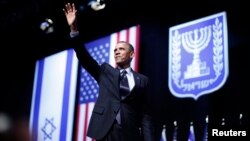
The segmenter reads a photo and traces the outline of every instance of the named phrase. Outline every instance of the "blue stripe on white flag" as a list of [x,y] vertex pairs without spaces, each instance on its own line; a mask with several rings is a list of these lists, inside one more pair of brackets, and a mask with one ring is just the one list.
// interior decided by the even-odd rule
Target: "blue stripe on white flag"
[[30,111],[34,111],[33,114],[31,112],[31,120],[30,125],[32,125],[31,129],[32,137],[32,141],[33,141],[37,140],[38,128],[38,120],[40,105],[41,90],[42,86],[43,70],[44,65],[44,61],[43,59],[38,62],[37,62],[36,66],[35,79],[38,81],[35,81],[34,86],[33,97],[35,98],[32,101],[32,105],[35,105],[31,107],[33,109]]
[[66,118],[68,114],[69,98],[70,80],[71,74],[72,60],[73,54],[73,50],[69,50],[67,56],[68,54],[67,58],[66,69],[65,79],[64,88],[63,101],[62,110],[61,123],[60,140],[60,141],[64,141],[66,140],[66,136],[67,122],[68,118]]

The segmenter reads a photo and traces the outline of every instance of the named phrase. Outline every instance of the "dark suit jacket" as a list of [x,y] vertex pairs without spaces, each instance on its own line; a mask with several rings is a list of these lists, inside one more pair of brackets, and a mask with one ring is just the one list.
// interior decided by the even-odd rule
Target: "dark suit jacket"
[[149,98],[148,88],[149,82],[147,77],[143,75],[133,71],[132,72],[134,76],[135,85],[130,94],[123,100],[121,100],[119,92],[119,70],[106,63],[99,65],[89,54],[86,50],[82,43],[80,43],[79,40],[73,42],[79,42],[75,46],[74,49],[80,63],[94,78],[98,82],[99,86],[99,95],[93,110],[91,119],[89,125],[87,135],[97,140],[102,139],[106,135],[111,128],[115,120],[118,109],[122,108],[121,116],[122,120],[122,139],[125,141],[138,141],[142,139],[149,141],[153,140],[153,136],[154,132],[152,118],[150,115],[149,107],[148,106],[152,105],[149,103],[150,97]]

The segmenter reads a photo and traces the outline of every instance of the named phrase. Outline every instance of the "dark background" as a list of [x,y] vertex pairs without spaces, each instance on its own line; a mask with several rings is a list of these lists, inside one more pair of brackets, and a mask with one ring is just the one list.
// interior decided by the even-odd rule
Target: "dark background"
[[[62,9],[67,2],[76,2],[79,16],[79,28],[82,33],[86,35],[84,40],[89,41],[137,24],[141,24],[141,32],[139,73],[140,72],[150,77],[152,87],[151,92],[154,96],[153,102],[155,106],[154,109],[155,114],[160,124],[172,124],[173,119],[181,122],[192,121],[200,123],[204,122],[205,116],[209,115],[212,127],[221,124],[221,119],[225,117],[225,121],[232,129],[240,123],[238,115],[243,114],[243,119],[244,123],[249,122],[249,109],[250,103],[247,97],[249,93],[249,57],[248,53],[249,49],[249,31],[250,31],[248,15],[250,11],[245,2],[233,0],[204,0],[196,1],[192,0],[186,1],[182,0],[170,1],[156,0],[152,1],[136,0],[106,0],[107,7],[103,10],[96,12],[87,7],[85,1],[77,0],[73,1],[57,0],[25,0],[21,1],[13,0],[1,0],[0,5],[1,61],[1,69],[0,78],[1,82],[0,103],[0,112],[8,113],[11,117],[15,118],[24,117],[29,118],[32,94],[35,64],[36,60],[46,56],[68,48],[64,42],[69,34],[69,30]],[[208,95],[201,96],[197,101],[190,98],[185,98],[179,99],[171,95],[168,88],[168,33],[169,27],[223,11],[227,11],[228,27],[229,63],[229,76],[224,86],[219,90]],[[54,32],[47,34],[40,30],[39,25],[47,18],[53,19]]]

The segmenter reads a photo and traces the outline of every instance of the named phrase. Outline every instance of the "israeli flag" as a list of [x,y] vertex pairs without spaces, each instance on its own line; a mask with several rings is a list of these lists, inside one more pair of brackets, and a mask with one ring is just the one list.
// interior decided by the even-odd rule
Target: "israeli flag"
[[32,141],[71,141],[72,139],[74,111],[74,107],[76,90],[77,75],[78,61],[72,48],[52,55],[39,60],[36,63],[34,82],[32,102],[31,108],[30,121],[30,132],[32,136]]

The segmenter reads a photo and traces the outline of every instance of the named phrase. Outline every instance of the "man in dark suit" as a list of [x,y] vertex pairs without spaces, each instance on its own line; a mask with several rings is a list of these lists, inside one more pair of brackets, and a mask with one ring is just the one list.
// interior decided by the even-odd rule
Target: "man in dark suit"
[[[92,114],[88,129],[87,135],[92,138],[96,139],[98,141],[142,141],[140,140],[150,141],[154,141],[154,129],[152,117],[150,114],[150,100],[148,87],[149,83],[148,77],[147,77],[132,70],[130,63],[134,56],[134,49],[132,45],[123,41],[118,42],[114,50],[114,55],[117,69],[106,63],[99,65],[89,54],[79,39],[80,36],[76,24],[76,13],[77,11],[74,4],[69,4],[68,2],[63,10],[65,14],[71,32],[70,33],[75,52],[81,65],[89,72],[98,83],[99,87],[99,95],[94,108]],[[123,70],[127,70],[123,77],[119,73]],[[124,81],[128,83],[123,84]]]

